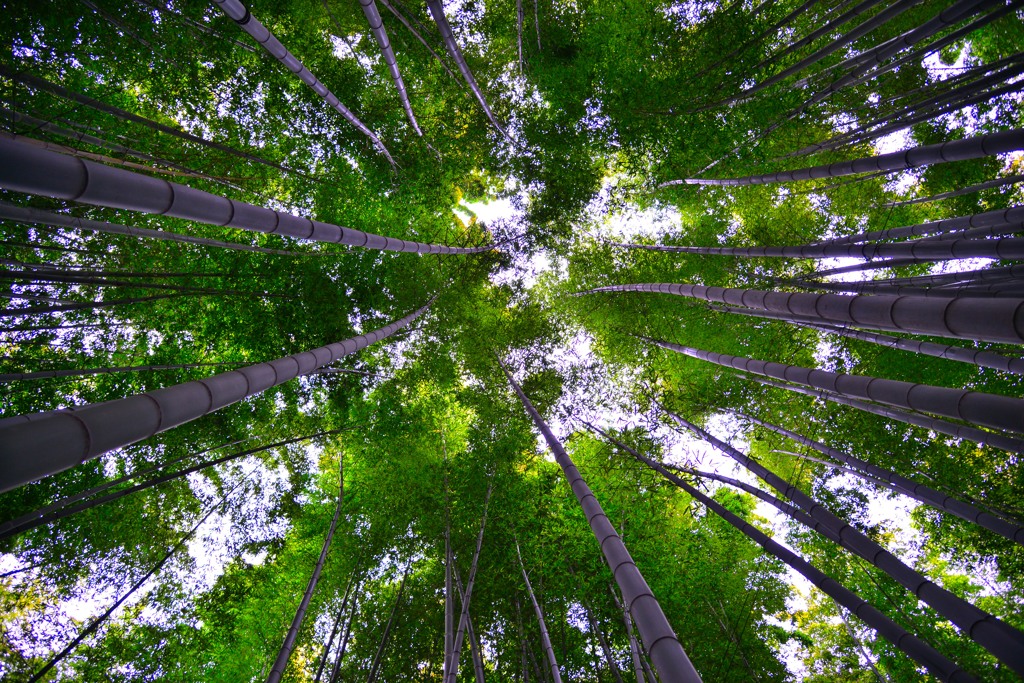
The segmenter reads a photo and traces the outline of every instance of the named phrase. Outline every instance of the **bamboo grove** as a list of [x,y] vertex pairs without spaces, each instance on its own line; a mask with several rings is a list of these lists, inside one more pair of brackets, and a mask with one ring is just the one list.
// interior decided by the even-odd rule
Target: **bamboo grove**
[[718,681],[1016,681],[1024,677],[1024,201],[1023,9],[1019,0],[431,1],[344,1],[12,0],[0,15],[7,50],[0,62],[0,359],[0,677],[12,681],[476,681],[636,683]]

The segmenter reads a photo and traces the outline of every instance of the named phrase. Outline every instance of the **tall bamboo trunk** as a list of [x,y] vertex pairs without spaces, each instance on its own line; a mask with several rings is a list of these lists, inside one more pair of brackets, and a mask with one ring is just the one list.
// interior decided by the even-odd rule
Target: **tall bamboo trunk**
[[881,636],[890,642],[941,680],[962,683],[975,682],[973,677],[921,639],[908,632],[883,614],[868,602],[826,575],[805,560],[772,539],[666,469],[659,463],[628,448],[623,448],[638,460],[658,472],[731,525],[739,530],[770,554],[784,562],[875,630]]
[[1002,343],[1024,344],[1024,331],[1017,322],[1022,301],[1011,299],[928,299],[920,297],[872,296],[854,296],[764,291],[665,283],[644,283],[603,287],[580,292],[576,295],[600,292],[640,292],[669,294],[754,309],[815,318],[822,322],[845,323],[860,327],[942,337],[961,338]]
[[502,363],[500,364],[505,376],[536,426],[540,430],[561,468],[585,515],[604,556],[623,595],[624,601],[635,621],[656,669],[663,683],[698,683],[701,679],[668,622],[659,604],[611,523],[569,456],[539,413]]
[[816,390],[806,387],[786,384],[761,377],[752,376],[748,378],[762,384],[799,393],[823,400],[849,406],[867,412],[923,428],[960,439],[965,439],[983,445],[1018,454],[1024,454],[1024,440],[999,433],[988,432],[974,427],[953,423],[945,420],[907,410],[892,408],[846,397],[832,392]]
[[[821,37],[833,32],[846,23],[873,9],[876,5],[881,4],[882,0],[864,0],[852,8],[823,23],[817,28],[803,37],[788,44],[781,50],[770,55],[755,65],[749,68],[748,73],[758,73],[763,67],[773,63],[778,64],[782,63],[785,58]],[[845,7],[848,2],[840,3],[840,8]]]
[[458,67],[466,82],[483,109],[488,119],[497,131],[507,138],[509,137],[503,126],[498,123],[479,86],[458,46],[444,12],[443,6],[440,0],[427,0],[427,7],[438,28],[449,54]]
[[796,384],[834,392],[844,396],[886,404],[966,421],[973,424],[1020,433],[1024,433],[1024,423],[1020,420],[1024,411],[1024,399],[998,395],[857,375],[849,375],[710,352],[663,341],[647,339],[663,348],[719,365]]
[[82,203],[186,219],[206,224],[236,228],[309,240],[391,251],[439,254],[478,253],[491,247],[459,248],[413,242],[377,235],[317,221],[223,197],[168,181],[59,154],[8,140],[0,137],[0,188],[76,201]]
[[266,52],[276,59],[348,121],[354,127],[371,140],[376,149],[386,158],[392,167],[396,167],[396,163],[380,139],[364,124],[321,82],[291,53],[281,43],[263,24],[253,17],[249,10],[238,0],[213,0],[218,7],[244,31],[257,41]]
[[658,188],[682,184],[722,186],[743,186],[820,179],[872,172],[891,172],[935,164],[992,156],[1024,149],[1024,130],[1015,129],[999,133],[987,134],[965,139],[912,148],[902,151],[788,171],[732,178],[718,179],[690,178],[661,183]]
[[879,208],[895,208],[922,203],[927,203],[978,192],[988,189],[1024,182],[1024,175],[1017,174],[984,182],[955,190],[917,198],[884,203]]
[[[860,59],[852,70],[809,98],[783,119],[790,120],[799,116],[812,106],[826,99],[839,90],[879,76],[887,69],[874,70],[877,65],[885,63],[905,48],[910,47],[980,12],[1004,4],[1002,0],[959,0],[922,24],[872,51],[869,59]],[[782,122],[777,122],[764,131],[764,135],[780,126]]]
[[613,589],[609,586],[612,596],[622,613],[624,623],[630,647],[630,653],[634,668],[634,672],[638,683],[648,683],[644,665],[642,661],[642,654],[633,630],[632,620],[628,610],[624,605],[620,603]]
[[825,507],[761,464],[697,426],[666,410],[670,418],[746,468],[805,511],[811,519],[811,527],[827,536],[834,535],[833,540],[842,547],[872,564],[958,627],[967,635],[1020,675],[1024,675],[1024,634],[991,614],[982,610],[931,581],[907,565],[845,521],[828,511]]
[[516,541],[517,554],[519,559],[522,574],[528,594],[531,600],[538,622],[542,644],[544,650],[547,657],[551,676],[555,683],[562,683],[560,672],[548,632],[541,608],[533,591],[528,575],[524,566],[519,548],[518,542]]
[[601,629],[590,605],[586,598],[581,596],[581,600],[591,629],[598,640],[604,656],[607,666],[612,673],[616,683],[624,683],[616,664],[610,645],[605,635]]
[[183,175],[205,179],[236,189],[241,189],[229,182],[225,178],[213,177],[164,158],[158,157],[88,134],[64,128],[44,120],[4,108],[0,105],[0,114],[9,120],[28,125],[35,131],[45,131],[71,139],[81,143],[89,144],[167,167],[175,174]]
[[[870,18],[798,62],[737,95],[715,103],[703,109],[713,108],[736,103],[747,99],[751,96],[794,75],[819,62],[826,57],[861,38],[918,4],[921,0],[897,0]],[[865,0],[846,14],[861,13],[879,2],[875,0]]]
[[17,317],[82,310],[98,310],[130,305],[184,296],[180,293],[167,293],[154,295],[99,301],[49,305],[19,308],[6,308],[0,309],[0,317]]
[[813,449],[818,452],[848,465],[853,473],[864,473],[889,485],[895,490],[920,502],[978,525],[1024,546],[1024,527],[986,512],[971,504],[900,475],[890,470],[877,466],[777,425],[758,419],[747,414],[736,412],[740,417]]
[[430,45],[420,33],[412,25],[405,16],[400,13],[388,0],[380,0],[383,5],[410,31],[437,61],[450,77],[456,79],[455,75],[441,57]]
[[808,316],[794,317],[782,314],[731,307],[712,306],[713,310],[728,313],[787,322],[823,332],[911,352],[994,369],[1015,374],[1024,374],[1024,359],[1006,356],[985,350],[959,347],[931,342],[925,342],[871,332],[861,331],[839,326],[823,324]]
[[371,665],[367,678],[367,683],[374,683],[377,677],[381,660],[387,644],[395,615],[400,604],[404,593],[404,589],[411,567],[412,562],[410,559],[403,574],[402,580],[399,586],[396,598],[391,610],[383,632],[382,638]]
[[314,679],[314,683],[319,683],[326,665],[331,648],[342,625],[347,610],[348,602],[351,592],[356,581],[356,572],[353,572],[346,584],[343,595],[341,605],[338,611],[328,639],[324,644],[323,650],[318,662],[317,670]]
[[460,658],[465,634],[469,624],[469,608],[477,570],[487,518],[488,505],[492,491],[492,485],[489,485],[485,496],[484,507],[480,530],[477,536],[475,550],[472,558],[469,576],[463,594],[460,584],[461,602],[461,610],[456,633],[453,641],[450,659],[451,663],[448,669],[445,683],[453,683],[457,680]]
[[410,122],[417,135],[422,136],[423,134],[415,118],[404,82],[398,67],[396,58],[380,14],[373,0],[359,0],[361,7],[387,66],[403,107]]
[[1005,209],[1001,209],[965,216],[961,216],[923,223],[858,233],[813,243],[814,246],[822,246],[858,243],[888,239],[941,234],[972,228],[1019,224],[1024,221],[1024,206],[1015,206]]
[[356,352],[399,331],[424,314],[434,300],[430,299],[424,307],[380,329],[309,351],[213,376],[205,380],[190,382],[112,401],[9,418],[0,421],[0,493],[67,469],[111,450],[137,442],[335,362],[339,358]]
[[195,244],[200,246],[238,250],[288,256],[315,256],[319,254],[274,249],[191,236],[160,230],[132,227],[58,214],[37,209],[17,206],[0,201],[0,218],[19,222],[70,227],[77,229],[144,238]]
[[336,655],[329,680],[329,683],[337,683],[348,644],[350,640],[353,622],[357,614],[358,604],[357,596],[353,596],[353,600],[350,612],[347,621],[345,631]]
[[344,499],[344,477],[343,458],[339,458],[339,495],[334,514],[332,519],[319,556],[295,615],[267,679],[267,683],[278,683],[283,675],[298,637],[304,618],[320,577],[341,512]]

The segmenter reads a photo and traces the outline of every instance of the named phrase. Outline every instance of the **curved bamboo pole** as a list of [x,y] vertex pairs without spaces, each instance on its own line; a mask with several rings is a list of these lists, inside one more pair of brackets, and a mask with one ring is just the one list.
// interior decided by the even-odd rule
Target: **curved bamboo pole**
[[867,400],[965,421],[974,424],[1024,434],[1024,422],[1020,419],[1024,412],[1024,399],[1012,397],[860,375],[850,375],[717,353],[648,338],[642,339],[666,349],[715,364],[814,388],[833,392],[851,398]]
[[404,81],[398,68],[397,61],[381,16],[373,0],[359,0],[361,7],[391,75],[402,105],[411,124],[417,135],[422,136],[423,134],[414,115]]
[[812,528],[821,531],[820,527],[837,536],[836,542],[843,548],[867,561],[882,571],[959,628],[970,638],[1020,675],[1024,675],[1024,633],[929,580],[894,556],[888,551],[793,485],[753,459],[694,424],[665,409],[670,418],[749,470],[804,510],[813,519]]
[[887,469],[877,466],[780,426],[767,422],[741,412],[734,411],[739,417],[813,449],[818,452],[850,466],[849,470],[862,476],[866,474],[881,481],[894,490],[922,503],[980,526],[1024,546],[1024,526],[1002,518],[980,509],[974,505],[921,484]]
[[0,421],[0,493],[32,481],[70,468],[113,449],[137,442],[335,362],[339,358],[356,352],[397,332],[421,316],[433,302],[433,297],[427,304],[414,312],[380,329],[312,350],[210,377],[112,401],[9,418]]
[[394,169],[396,164],[390,153],[375,133],[364,124],[322,83],[291,53],[281,43],[264,25],[252,16],[250,12],[240,0],[212,0],[222,12],[236,23],[244,31],[257,41],[266,52],[276,59],[339,113],[354,127],[371,140],[374,146],[388,161]]
[[845,176],[862,173],[898,171],[927,165],[985,157],[1024,149],[1024,130],[1015,129],[998,133],[982,135],[965,139],[917,147],[902,151],[788,171],[732,178],[717,179],[690,178],[665,182],[658,185],[658,189],[681,184],[723,186],[740,186],[788,182]]
[[267,678],[267,683],[278,683],[282,677],[293,650],[310,601],[314,593],[328,553],[340,516],[344,499],[344,480],[343,455],[339,459],[339,495],[334,514],[327,533],[319,556],[295,615],[276,659]]
[[691,663],[652,592],[617,533],[566,451],[499,358],[498,362],[508,381],[534,423],[541,432],[560,466],[585,515],[606,560],[623,594],[623,599],[635,621],[654,665],[663,683],[699,683],[702,679]]
[[1019,322],[1024,311],[1024,299],[992,298],[931,299],[913,296],[855,296],[764,291],[665,283],[643,283],[609,286],[578,292],[577,296],[599,292],[637,292],[669,294],[752,309],[812,318],[825,323],[844,323],[867,328],[936,336],[1015,344],[1024,343],[1024,326]]
[[0,136],[0,188],[75,201],[82,203],[186,219],[208,224],[379,250],[436,254],[478,253],[491,247],[459,248],[414,242],[377,235],[317,221],[227,198],[168,181],[64,155],[11,141]]
[[871,604],[823,573],[808,562],[772,539],[666,469],[659,463],[630,449],[620,442],[614,442],[640,461],[656,471],[746,535],[770,554],[783,561],[821,590],[853,613],[884,638],[892,643],[900,650],[925,667],[940,680],[961,683],[973,683],[975,679],[953,662],[935,650],[926,642],[910,633],[884,615]]

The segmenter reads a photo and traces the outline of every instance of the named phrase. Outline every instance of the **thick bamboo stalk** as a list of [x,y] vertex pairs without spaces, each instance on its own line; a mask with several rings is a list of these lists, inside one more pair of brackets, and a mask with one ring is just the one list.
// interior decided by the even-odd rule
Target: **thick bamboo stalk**
[[853,471],[866,474],[883,482],[899,492],[929,506],[978,525],[1024,546],[1024,526],[984,511],[973,505],[902,476],[892,471],[875,465],[784,428],[737,411],[739,417],[809,447],[822,454],[849,465]]
[[947,233],[972,228],[1024,223],[1024,206],[1015,206],[1007,209],[1001,209],[972,215],[949,218],[917,224],[864,232],[830,239],[825,241],[813,243],[813,246],[825,246],[873,241]]
[[642,640],[663,683],[698,683],[701,679],[668,622],[656,598],[633,561],[625,546],[575,465],[550,428],[502,363],[504,374],[535,425],[540,430],[561,468],[585,515],[604,556],[623,595],[625,603],[636,622]]
[[310,240],[392,251],[441,254],[477,253],[490,247],[459,248],[413,242],[376,235],[317,221],[223,197],[168,181],[67,156],[0,138],[0,188],[63,199],[89,204],[181,218],[207,224],[237,228]]
[[874,565],[958,627],[968,636],[1020,675],[1024,675],[1024,634],[991,614],[982,610],[931,581],[898,559],[888,551],[793,485],[753,459],[694,424],[667,410],[670,418],[749,470],[804,510],[813,519],[812,528],[821,532],[822,527],[839,537],[835,541],[842,547]]
[[788,384],[757,376],[743,376],[744,379],[749,379],[761,384],[856,408],[860,410],[922,428],[959,439],[965,439],[979,444],[1018,454],[1024,454],[1024,440],[1003,434],[985,431],[971,426],[963,425],[911,411],[880,405],[846,397],[832,392],[817,390],[803,386]]
[[0,202],[0,218],[24,223],[56,225],[91,231],[126,235],[137,237],[186,243],[203,246],[288,256],[314,256],[319,254],[312,252],[301,252],[273,249],[179,234],[165,231],[131,227],[49,212],[37,209],[12,205],[5,202]]
[[[1013,260],[1024,258],[1024,239],[1010,238],[988,240],[968,239],[920,240],[892,243],[825,244],[764,247],[709,247],[650,245],[627,243],[610,243],[615,247],[645,249],[669,252],[709,255],[720,255],[750,258],[784,258],[807,259],[850,258],[879,259],[884,258],[909,258],[918,261],[930,261],[978,258]],[[1016,232],[1018,224],[1012,224],[1010,230]]]
[[321,82],[289,51],[280,42],[263,24],[253,17],[251,13],[240,0],[213,0],[218,7],[244,31],[257,41],[266,52],[276,59],[348,121],[354,127],[371,140],[376,149],[386,158],[392,167],[396,167],[396,163],[387,149],[378,137]]
[[0,420],[0,493],[66,469],[116,448],[137,442],[335,362],[339,358],[356,352],[397,332],[421,316],[432,303],[433,298],[424,307],[380,329],[326,346],[211,377],[117,400]]
[[719,365],[808,387],[833,392],[846,397],[871,401],[961,420],[973,424],[1020,433],[1024,433],[1024,399],[1006,396],[858,375],[850,375],[711,352],[653,339],[645,338],[649,342],[669,350]]
[[603,287],[581,292],[576,295],[600,292],[641,292],[669,294],[753,309],[813,318],[826,323],[844,323],[866,328],[926,335],[1015,344],[1024,343],[1024,322],[1020,319],[1024,308],[1024,299],[929,299],[911,296],[855,296],[763,291],[664,283],[643,283]]
[[415,118],[404,82],[397,64],[397,61],[381,16],[373,0],[359,0],[361,7],[387,66],[403,107],[410,122],[417,135],[422,136],[423,134]]
[[908,632],[883,614],[868,602],[826,575],[808,562],[772,539],[666,469],[661,464],[634,451],[628,450],[638,460],[656,471],[739,530],[769,553],[784,562],[875,630],[881,636],[890,642],[941,680],[959,683],[969,683],[975,681],[973,677],[921,639]]
[[986,157],[1024,149],[1024,130],[1015,129],[998,133],[987,134],[965,139],[911,148],[907,150],[847,161],[773,173],[721,179],[690,178],[665,182],[658,185],[659,189],[675,185],[684,184],[723,186],[743,186],[828,178],[879,171],[890,172],[941,163]]
[[440,0],[427,0],[427,7],[439,30],[445,45],[451,57],[458,67],[464,79],[483,109],[488,119],[498,132],[508,139],[508,135],[503,126],[498,123],[479,86],[458,46],[444,12],[443,6]]
[[1024,374],[1024,359],[1012,357],[980,349],[974,349],[904,338],[824,324],[808,316],[796,317],[788,316],[784,314],[721,306],[712,306],[713,310],[733,314],[784,321],[819,331],[911,352],[994,369],[1015,374]]
[[543,648],[547,657],[551,676],[555,683],[562,683],[561,675],[545,622],[541,608],[533,591],[529,578],[522,560],[521,554],[517,540],[516,545],[522,575],[538,621],[541,639]]
[[344,499],[344,479],[343,456],[339,460],[339,495],[334,514],[327,533],[319,556],[295,615],[276,659],[267,678],[267,683],[278,683],[283,675],[294,647],[309,604],[317,586],[340,516]]

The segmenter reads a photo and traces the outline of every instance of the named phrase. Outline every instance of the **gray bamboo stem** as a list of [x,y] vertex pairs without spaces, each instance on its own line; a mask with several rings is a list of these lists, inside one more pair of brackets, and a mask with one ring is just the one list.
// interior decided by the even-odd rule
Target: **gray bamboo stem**
[[743,533],[769,553],[787,564],[817,587],[853,613],[914,660],[926,667],[930,672],[941,680],[968,683],[976,680],[924,641],[905,630],[857,595],[823,573],[808,562],[772,539],[666,469],[658,462],[646,457],[620,443],[615,442],[639,461],[656,471]]
[[343,456],[339,460],[339,494],[334,514],[327,533],[319,556],[295,615],[267,679],[267,683],[278,683],[283,675],[293,650],[308,607],[316,588],[340,517],[344,499],[344,479]]
[[833,392],[851,398],[874,401],[885,404],[930,413],[992,428],[1024,433],[1021,417],[1024,412],[1024,399],[999,395],[858,375],[850,375],[711,352],[653,339],[646,339],[660,347],[714,364],[813,388]]
[[1018,454],[1024,454],[1024,440],[997,433],[989,432],[973,427],[958,424],[907,410],[892,408],[842,396],[832,392],[817,390],[802,386],[790,385],[755,376],[748,378],[760,383],[852,407],[867,412],[899,421],[960,439],[965,439],[983,445]]
[[788,171],[732,178],[716,179],[690,178],[661,183],[658,188],[682,184],[725,186],[743,186],[819,179],[873,172],[892,172],[934,164],[986,157],[1024,149],[1024,130],[1015,129],[998,133],[986,134],[965,139],[912,148],[902,151]]
[[657,600],[601,506],[564,448],[499,358],[501,369],[535,425],[540,430],[563,472],[567,482],[574,493],[622,593],[624,602],[635,619],[643,642],[663,683],[699,683],[701,679],[668,622]]
[[190,382],[112,401],[3,419],[0,425],[0,493],[67,469],[111,450],[137,442],[335,362],[399,331],[424,314],[434,300],[430,299],[424,307],[380,329],[309,351],[213,376],[205,380]]
[[542,644],[544,650],[547,657],[551,675],[555,683],[562,683],[560,672],[548,632],[541,608],[537,600],[533,590],[521,556],[520,548],[516,539],[516,547],[522,574],[528,594],[531,600],[538,622]]
[[354,127],[371,140],[376,149],[386,158],[392,167],[396,167],[395,161],[377,135],[358,119],[352,112],[289,51],[280,42],[263,24],[253,17],[251,13],[240,0],[212,0],[218,7],[244,31],[260,44],[266,52],[276,59],[348,121]]
[[479,253],[491,247],[458,248],[412,242],[368,233],[242,202],[192,188],[165,180],[107,166],[0,138],[0,188],[75,201],[82,203],[187,219],[206,224],[280,235],[301,239],[392,251],[438,254]]
[[404,82],[397,64],[397,61],[381,16],[373,0],[359,0],[361,7],[387,66],[403,107],[410,122],[417,135],[422,136],[423,134],[415,118]]
[[1024,300],[1010,299],[931,299],[909,296],[855,296],[751,290],[664,283],[643,283],[595,288],[576,294],[580,295],[601,292],[640,292],[669,294],[753,309],[816,318],[822,322],[845,323],[867,328],[916,334],[1015,344],[1024,343],[1024,329],[1018,321],[1024,306]]

